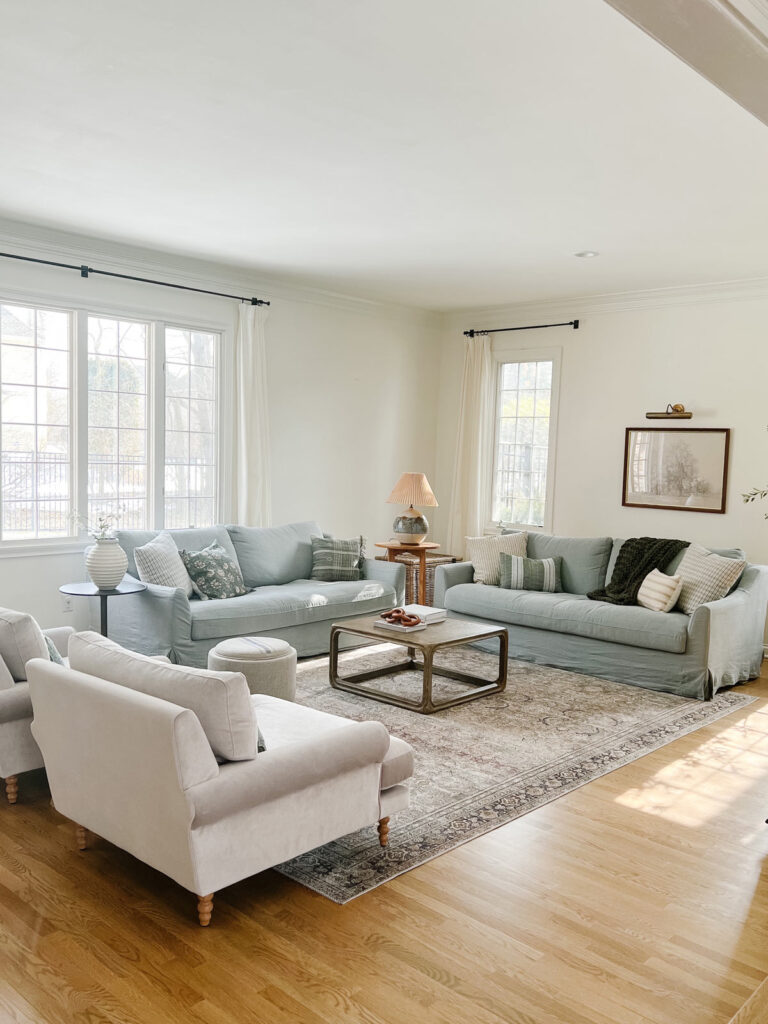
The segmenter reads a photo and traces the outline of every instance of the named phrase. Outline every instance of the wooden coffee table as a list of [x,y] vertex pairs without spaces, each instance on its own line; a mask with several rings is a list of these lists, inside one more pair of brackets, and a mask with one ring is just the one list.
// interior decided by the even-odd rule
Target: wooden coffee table
[[[443,622],[429,625],[425,629],[410,633],[390,632],[374,626],[377,617],[371,616],[341,621],[331,626],[329,677],[332,687],[425,714],[456,706],[484,696],[501,692],[506,688],[507,674],[508,636],[506,629],[457,618],[450,618]],[[339,638],[344,633],[385,643],[393,643],[407,648],[408,660],[389,666],[342,677],[338,673]],[[498,678],[490,681],[459,671],[433,666],[435,652],[445,648],[463,645],[495,637],[499,638],[499,663]],[[413,700],[363,684],[371,680],[408,671],[421,671],[423,680],[421,700]],[[434,676],[444,677],[469,684],[470,689],[458,695],[438,701],[433,700],[432,683]],[[421,652],[422,660],[417,663],[415,656],[416,651]]]

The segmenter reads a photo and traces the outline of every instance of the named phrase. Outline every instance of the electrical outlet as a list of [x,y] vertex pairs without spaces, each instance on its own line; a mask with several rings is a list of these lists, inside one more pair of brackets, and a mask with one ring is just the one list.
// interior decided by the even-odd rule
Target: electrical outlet
[[74,610],[72,597],[62,594],[61,597],[61,611],[64,613],[72,613]]

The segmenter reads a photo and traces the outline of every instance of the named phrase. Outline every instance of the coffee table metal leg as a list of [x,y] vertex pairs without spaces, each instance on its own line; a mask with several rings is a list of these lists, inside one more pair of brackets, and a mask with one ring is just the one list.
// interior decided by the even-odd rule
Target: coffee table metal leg
[[426,713],[431,713],[434,709],[432,694],[433,668],[433,653],[431,649],[428,649],[423,652],[423,662],[422,666],[423,676],[423,686],[421,710]]
[[338,679],[338,663],[339,641],[339,630],[332,626],[330,638],[330,647],[329,672],[331,685],[334,687]]

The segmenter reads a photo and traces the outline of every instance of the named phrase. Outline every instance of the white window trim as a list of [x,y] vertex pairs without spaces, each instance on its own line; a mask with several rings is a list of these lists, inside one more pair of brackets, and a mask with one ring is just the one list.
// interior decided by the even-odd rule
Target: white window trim
[[[0,300],[3,304],[33,307],[67,313],[71,321],[70,432],[72,485],[70,490],[73,509],[85,514],[87,507],[87,434],[88,428],[87,367],[88,315],[148,323],[150,330],[149,374],[160,374],[164,380],[164,334],[167,327],[215,333],[220,335],[217,364],[217,465],[218,481],[216,522],[229,522],[231,517],[231,467],[225,453],[231,453],[234,434],[233,402],[225,400],[225,381],[231,386],[234,379],[232,326],[220,320],[197,317],[188,322],[165,309],[99,302],[84,305],[57,295],[19,288],[9,292],[3,291]],[[81,553],[91,541],[85,530],[81,530],[68,536],[0,541],[0,558]],[[164,389],[161,403],[153,380],[150,402],[163,404],[159,419],[156,410],[155,429],[148,440],[149,450],[157,468],[150,481],[148,499],[154,522],[161,522],[164,502],[163,486],[164,472]],[[154,477],[160,478],[160,485],[153,491]]]
[[[486,533],[498,533],[501,528],[512,528],[538,533],[553,533],[558,421],[562,356],[562,347],[540,348],[518,348],[506,340],[497,342],[494,338],[492,345],[492,355],[495,373],[492,434],[493,443],[489,458],[487,478],[490,482],[487,496],[486,513]],[[552,360],[552,380],[550,406],[550,416],[544,522],[543,526],[521,523],[503,523],[493,520],[493,494],[500,427],[499,410],[501,375],[501,364],[509,362],[528,362]]]

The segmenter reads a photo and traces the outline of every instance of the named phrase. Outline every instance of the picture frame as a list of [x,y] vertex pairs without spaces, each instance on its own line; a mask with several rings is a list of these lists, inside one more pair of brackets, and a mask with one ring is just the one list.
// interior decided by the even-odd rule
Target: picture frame
[[689,428],[647,427],[626,427],[623,473],[622,506],[720,514],[725,514],[730,436],[730,428]]

